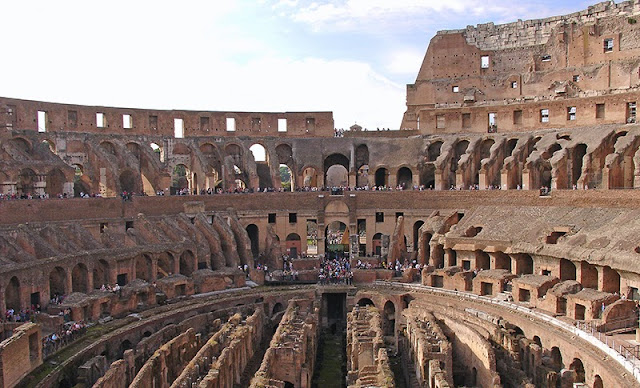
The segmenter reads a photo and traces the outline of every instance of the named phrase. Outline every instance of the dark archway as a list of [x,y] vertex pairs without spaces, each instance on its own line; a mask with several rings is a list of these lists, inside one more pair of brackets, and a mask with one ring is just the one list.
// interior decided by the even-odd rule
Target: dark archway
[[88,270],[84,263],[79,263],[72,269],[72,292],[76,292],[87,293],[88,291]]
[[158,258],[157,269],[157,280],[167,276],[173,274],[174,268],[174,259],[172,255],[167,252],[159,254]]
[[421,226],[424,225],[424,221],[420,220],[419,220],[414,223],[413,228],[413,248],[414,252],[418,252],[419,238],[419,232]]
[[66,275],[65,270],[61,267],[55,267],[51,272],[49,276],[49,288],[50,296],[53,297],[57,295],[61,296],[66,294]]
[[429,145],[427,153],[427,157],[429,162],[433,162],[437,160],[441,153],[441,146],[442,148],[443,142],[441,141],[437,141]]
[[[328,156],[324,161],[324,172],[325,186],[331,187],[332,186],[340,186],[343,182],[345,171],[348,176],[349,168],[349,159],[344,155],[335,153]],[[336,168],[338,167],[332,169],[331,180],[330,177],[329,170],[334,166],[340,166],[344,168]],[[339,182],[333,182],[337,180]],[[348,185],[348,179],[347,182]]]
[[395,306],[392,301],[387,301],[384,306],[383,311],[383,330],[385,336],[391,336],[395,335],[395,313],[396,311]]
[[136,278],[144,280],[151,283],[152,277],[152,262],[151,258],[147,255],[137,255],[135,263]]
[[45,192],[51,197],[56,197],[63,194],[64,190],[64,184],[66,180],[64,173],[59,169],[56,168],[48,172],[46,178],[46,187]]
[[572,362],[569,367],[569,369],[573,370],[576,374],[576,378],[575,382],[584,383],[585,381],[585,370],[582,361],[578,358],[574,358]]
[[586,155],[587,149],[587,145],[581,143],[576,146],[573,151],[572,156],[572,170],[571,185],[576,186],[581,175],[584,156]]
[[259,255],[259,230],[258,226],[254,224],[249,224],[246,228],[247,233],[251,242],[251,250],[253,258],[256,259]]
[[125,191],[128,193],[132,193],[139,192],[137,185],[137,180],[136,176],[133,172],[129,170],[125,170],[120,174],[119,179],[121,191]]
[[109,265],[104,259],[100,259],[96,264],[93,270],[93,277],[94,289],[98,289],[102,287],[100,286],[109,284]]
[[179,261],[180,269],[180,274],[187,276],[191,276],[194,270],[195,266],[195,255],[189,250],[185,250],[180,257],[180,263]]
[[379,187],[386,186],[388,186],[388,176],[389,174],[387,169],[385,168],[378,168],[375,173],[375,185]]
[[5,293],[5,303],[7,309],[13,309],[19,313],[22,307],[21,302],[21,290],[20,283],[17,277],[13,276],[10,280],[6,288]]
[[360,306],[375,306],[374,302],[371,299],[367,298],[362,298],[358,300],[357,305]]
[[413,174],[411,170],[407,167],[403,167],[398,170],[397,177],[397,181],[399,186],[406,190],[407,189],[411,189],[413,185]]

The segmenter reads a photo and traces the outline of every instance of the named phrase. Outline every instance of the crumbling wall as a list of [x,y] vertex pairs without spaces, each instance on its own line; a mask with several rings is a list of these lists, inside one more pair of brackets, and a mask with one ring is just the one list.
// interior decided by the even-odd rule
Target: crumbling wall
[[13,335],[0,343],[0,387],[11,387],[18,383],[22,378],[42,364],[42,346],[40,325],[32,323],[26,323],[14,329]]

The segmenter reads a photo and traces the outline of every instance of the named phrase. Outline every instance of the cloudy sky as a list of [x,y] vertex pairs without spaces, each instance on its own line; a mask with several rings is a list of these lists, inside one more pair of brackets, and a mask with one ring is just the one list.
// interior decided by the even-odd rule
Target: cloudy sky
[[336,127],[346,128],[355,122],[369,129],[380,127],[398,128],[404,111],[405,85],[414,82],[429,41],[436,31],[492,21],[498,23],[557,15],[581,10],[598,1],[514,0],[337,0],[319,1],[299,0],[119,1],[4,1],[0,31],[3,41],[0,96],[79,104],[167,109],[238,111],[333,111]]

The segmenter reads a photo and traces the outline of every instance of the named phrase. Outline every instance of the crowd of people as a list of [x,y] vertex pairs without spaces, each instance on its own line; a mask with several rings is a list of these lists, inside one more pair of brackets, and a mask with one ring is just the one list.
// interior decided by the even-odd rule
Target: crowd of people
[[353,284],[353,272],[351,268],[350,260],[346,255],[336,254],[332,258],[326,257],[321,257],[320,268],[319,267],[318,280],[321,285],[333,284],[345,284],[349,285]]
[[83,321],[78,322],[67,322],[57,331],[43,337],[42,341],[43,351],[43,358],[55,352],[59,349],[74,341],[76,338],[85,334],[88,324]]

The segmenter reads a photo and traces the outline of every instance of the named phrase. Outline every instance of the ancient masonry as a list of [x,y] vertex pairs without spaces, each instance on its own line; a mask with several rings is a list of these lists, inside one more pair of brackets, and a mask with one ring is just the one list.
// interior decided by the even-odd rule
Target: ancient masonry
[[640,1],[603,2],[569,15],[497,25],[491,23],[438,33],[432,38],[415,82],[407,86],[407,106],[399,130],[335,132],[332,112],[235,112],[139,109],[76,105],[0,97],[0,314],[0,387],[298,387],[310,388],[328,350],[323,339],[332,334],[343,339],[345,363],[336,372],[344,386],[483,387],[640,387],[640,344],[627,335],[637,328],[640,290],[640,126],[636,121],[640,94]]

